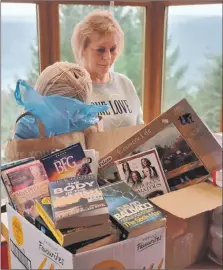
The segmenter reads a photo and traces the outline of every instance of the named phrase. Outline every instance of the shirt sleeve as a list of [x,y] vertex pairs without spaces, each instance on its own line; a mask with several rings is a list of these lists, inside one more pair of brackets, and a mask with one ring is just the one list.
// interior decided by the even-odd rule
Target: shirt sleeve
[[140,110],[138,115],[137,116],[137,124],[144,124],[143,116],[143,112],[141,107],[140,105]]

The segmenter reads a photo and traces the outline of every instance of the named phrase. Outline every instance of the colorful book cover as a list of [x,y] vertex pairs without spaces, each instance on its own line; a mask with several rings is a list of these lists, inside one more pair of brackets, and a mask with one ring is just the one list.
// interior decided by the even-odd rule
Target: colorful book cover
[[13,201],[15,202],[17,211],[23,216],[27,214],[28,215],[34,219],[35,219],[38,214],[37,213],[35,206],[35,201],[36,199],[40,199],[49,195],[48,190],[48,181],[42,181],[44,182],[39,183],[13,193],[12,196]]
[[48,180],[47,175],[43,166],[39,160],[27,162],[18,162],[19,166],[11,166],[6,169],[2,172],[2,174],[6,180],[6,176],[10,184],[10,197],[14,207],[22,215],[30,216],[33,220],[36,216],[36,211],[34,205],[34,201],[36,198],[40,198],[48,195]]
[[40,159],[47,173],[50,182],[51,181],[71,177],[82,175],[87,175],[92,172],[91,171],[89,164],[82,147],[80,143],[77,143],[61,150],[55,152]]
[[156,149],[155,148],[150,150],[137,154],[131,156],[127,158],[122,159],[115,162],[120,176],[121,180],[128,184],[131,188],[144,198],[149,199],[169,192],[169,189],[164,172]]
[[[36,226],[46,234],[47,234],[50,238],[52,233],[56,240],[61,246],[68,246],[75,243],[80,242],[78,239],[82,237],[81,241],[87,239],[85,238],[95,238],[102,235],[104,230],[103,225],[99,225],[98,230],[95,230],[97,226],[87,227],[82,227],[72,228],[62,229],[60,230],[55,228],[55,225],[53,219],[53,215],[50,197],[46,197],[35,201],[37,202],[36,203],[36,209],[40,217],[38,216],[35,221],[36,221]],[[105,235],[109,233],[109,224],[107,225],[108,229]],[[93,237],[91,237],[91,236],[93,232]],[[41,223],[41,219],[42,217],[42,221]],[[77,235],[79,232],[79,236]]]
[[93,175],[84,175],[80,176],[53,181],[49,182],[49,190],[51,198],[52,208],[55,222],[59,221],[72,216],[77,216],[81,213],[96,210],[102,208],[107,207],[106,203],[103,197],[103,195],[98,185],[96,177]]
[[10,183],[11,187],[11,192],[16,192],[24,189],[35,184],[48,180],[47,175],[43,166],[40,161],[36,160],[38,161],[34,161],[14,167],[4,170],[4,175],[6,175]]
[[11,199],[11,195],[13,192],[13,188],[9,178],[6,172],[6,170],[8,170],[14,167],[16,167],[30,162],[35,160],[35,158],[27,158],[23,159],[15,161],[8,163],[2,164],[1,167],[1,178],[4,185],[9,198],[11,203],[13,206],[14,208],[14,205]]
[[122,238],[128,238],[128,235],[134,230],[144,225],[147,225],[160,219],[164,218],[164,215],[150,202],[143,198],[124,182],[120,181],[103,187],[101,187],[104,197],[108,205],[110,217],[112,221],[122,232]]

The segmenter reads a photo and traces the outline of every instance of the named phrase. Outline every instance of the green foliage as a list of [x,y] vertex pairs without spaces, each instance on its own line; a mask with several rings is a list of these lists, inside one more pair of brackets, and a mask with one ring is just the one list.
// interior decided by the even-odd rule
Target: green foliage
[[196,109],[197,112],[210,129],[215,132],[219,132],[219,127],[220,119],[222,104],[222,55],[212,56],[214,55],[210,55],[206,57],[206,62],[201,69],[201,75],[202,80],[197,84],[198,90],[196,96],[192,104]]
[[[188,91],[189,87],[187,83],[186,85],[181,81],[183,81],[185,73],[187,72],[188,67],[187,65],[183,65],[179,66],[178,61],[180,52],[179,47],[177,47],[173,50],[172,51],[171,42],[171,38],[170,36],[167,42],[167,54],[164,73],[165,74],[164,79],[165,77],[164,84],[163,107],[163,111],[166,111],[168,109],[180,100],[185,97],[188,96]],[[177,64],[178,66],[176,69]]]
[[32,67],[27,73],[27,81],[33,88],[34,86],[36,81],[39,75],[39,54],[37,42],[35,42],[35,45],[31,45],[31,47],[30,49],[32,53],[31,65]]

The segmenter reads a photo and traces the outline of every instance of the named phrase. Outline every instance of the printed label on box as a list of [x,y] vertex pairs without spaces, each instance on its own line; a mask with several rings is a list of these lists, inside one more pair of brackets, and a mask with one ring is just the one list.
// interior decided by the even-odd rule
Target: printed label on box
[[73,269],[73,262],[72,255],[62,247],[58,245],[45,235],[21,216],[13,209],[9,206],[7,206],[9,230],[10,245],[11,267],[13,269]]

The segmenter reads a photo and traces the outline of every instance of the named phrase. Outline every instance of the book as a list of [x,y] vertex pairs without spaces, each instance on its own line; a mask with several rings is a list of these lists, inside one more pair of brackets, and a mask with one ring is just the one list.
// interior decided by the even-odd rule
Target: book
[[35,158],[34,158],[30,157],[32,158],[27,158],[15,161],[8,163],[2,164],[1,167],[1,179],[6,191],[6,193],[13,208],[15,208],[15,206],[12,200],[11,196],[13,192],[13,188],[9,178],[6,172],[5,171],[14,167],[16,167],[20,165],[28,163],[35,160]]
[[[91,239],[87,239],[87,240],[72,244],[68,246],[64,246],[64,248],[68,251],[73,254],[76,254],[87,251],[114,243],[118,242],[119,240],[118,234],[116,230],[112,229],[111,228],[111,232],[109,234]],[[54,236],[50,230],[47,225],[39,215],[35,220],[35,224],[36,228],[43,232],[46,235],[54,241],[59,244],[57,240]]]
[[163,213],[156,207],[150,202],[149,202],[144,198],[139,195],[130,187],[124,182],[120,181],[100,188],[103,193],[109,209],[110,219],[117,227],[121,232],[121,239],[135,237],[163,226],[166,224],[166,219]]
[[91,226],[105,223],[108,221],[109,217],[107,205],[103,197],[103,195],[98,185],[96,177],[93,175],[81,175],[83,176],[78,176],[49,182],[49,191],[50,195],[54,222],[57,229],[63,229],[73,227]]
[[86,154],[87,161],[90,167],[91,171],[91,173],[97,177],[98,173],[98,159],[99,155],[98,152],[97,152],[93,149],[86,149],[88,150],[84,150],[85,156]]
[[36,160],[18,166],[9,168],[4,171],[4,173],[10,181],[11,188],[11,192],[10,196],[14,206],[17,211],[23,216],[25,212],[34,219],[36,215],[34,200],[37,198],[41,198],[48,195],[48,179],[44,168],[40,161]]
[[93,239],[88,240],[66,247],[67,250],[73,254],[77,254],[88,251],[93,250],[97,248],[103,247],[117,242],[119,241],[119,237],[117,231],[113,229],[112,229],[111,233],[108,235],[100,237]]
[[80,143],[76,143],[76,144],[70,146],[52,153],[46,156],[41,158],[40,160],[44,167],[47,173],[49,181],[52,181],[75,176],[84,175],[91,173],[91,170],[84,152],[82,147]]
[[153,198],[153,197],[162,195],[170,191],[167,182],[156,148],[153,149],[137,154],[131,156],[117,161],[115,162],[121,180],[128,184],[129,186],[141,196],[147,199]]
[[[42,219],[44,222],[41,223],[39,218],[35,219],[38,224],[39,228],[41,227],[41,230],[45,230],[49,236],[51,235],[48,231],[49,229],[59,244],[64,247],[91,239],[101,237],[109,234],[110,233],[111,225],[107,220],[107,222],[103,224],[99,224],[95,226],[87,227],[86,226],[77,228],[72,228],[62,229],[60,230],[55,228],[50,197],[45,197],[45,198],[38,200],[36,200],[36,208],[39,215]],[[45,227],[44,224],[45,223],[46,225]]]
[[115,165],[115,161],[148,150],[152,148],[156,148],[169,186],[171,191],[204,181],[209,177],[212,171],[221,169],[222,149],[212,133],[195,112],[186,99],[183,99],[168,110],[152,121],[139,131],[99,160],[99,173],[102,178],[108,178],[116,181],[120,180],[116,177],[117,169]]
[[13,193],[17,191],[22,190],[27,187],[31,186],[35,184],[43,181],[48,180],[45,170],[42,164],[37,160],[30,162],[6,169],[3,172],[4,175],[6,175],[10,183],[11,187],[11,193]]

